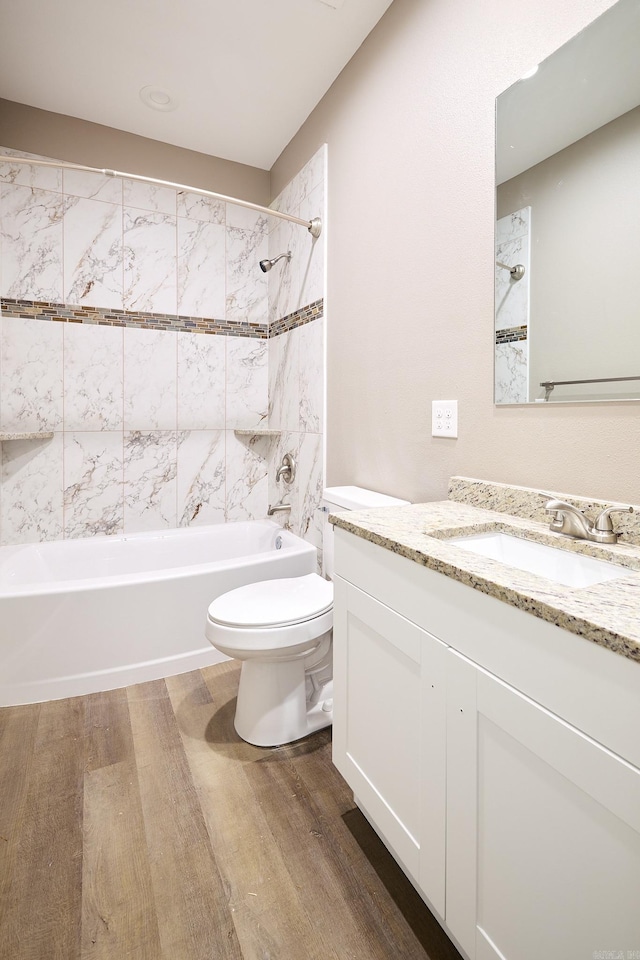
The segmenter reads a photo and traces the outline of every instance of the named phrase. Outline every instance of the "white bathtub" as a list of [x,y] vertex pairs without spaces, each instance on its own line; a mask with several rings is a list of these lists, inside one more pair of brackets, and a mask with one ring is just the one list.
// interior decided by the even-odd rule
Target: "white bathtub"
[[205,639],[204,630],[207,607],[215,597],[231,589],[258,580],[302,575],[316,570],[316,548],[270,521],[260,520],[139,534],[0,547],[0,706],[36,702],[96,692],[192,670],[224,659]]

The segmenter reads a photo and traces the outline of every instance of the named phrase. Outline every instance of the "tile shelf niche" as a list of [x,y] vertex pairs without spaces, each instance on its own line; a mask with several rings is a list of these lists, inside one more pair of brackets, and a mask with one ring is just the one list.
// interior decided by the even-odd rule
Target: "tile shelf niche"
[[43,440],[53,438],[53,431],[47,432],[37,431],[39,432],[0,432],[0,442],[18,440]]
[[261,437],[274,438],[280,436],[282,431],[276,429],[256,428],[254,429],[235,429],[234,434],[239,437],[249,437],[254,436]]

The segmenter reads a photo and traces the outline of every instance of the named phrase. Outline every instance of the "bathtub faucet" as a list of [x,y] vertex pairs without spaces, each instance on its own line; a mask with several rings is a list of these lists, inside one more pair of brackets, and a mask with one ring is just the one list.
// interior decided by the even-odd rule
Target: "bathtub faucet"
[[281,502],[274,505],[273,506],[269,505],[267,513],[267,516],[271,516],[277,513],[283,512],[287,512],[291,510],[291,504]]
[[291,453],[285,453],[281,464],[276,473],[276,482],[280,482],[282,479],[288,486],[292,483],[296,475],[296,462]]

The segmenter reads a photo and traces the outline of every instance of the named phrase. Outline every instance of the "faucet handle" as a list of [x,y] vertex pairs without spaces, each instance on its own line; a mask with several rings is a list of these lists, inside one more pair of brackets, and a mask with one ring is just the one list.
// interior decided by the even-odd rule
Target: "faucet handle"
[[631,513],[635,512],[632,506],[624,506],[622,507],[612,507],[603,509],[596,519],[594,525],[595,530],[607,532],[613,532],[613,527],[610,515],[615,512]]
[[276,482],[278,482],[282,479],[286,484],[290,485],[296,477],[296,462],[291,453],[286,453],[283,457],[282,462],[276,473]]
[[574,513],[583,513],[583,511],[579,510],[566,502],[558,499],[550,499],[545,506],[545,510],[556,514],[556,519],[559,519],[562,512],[567,510]]

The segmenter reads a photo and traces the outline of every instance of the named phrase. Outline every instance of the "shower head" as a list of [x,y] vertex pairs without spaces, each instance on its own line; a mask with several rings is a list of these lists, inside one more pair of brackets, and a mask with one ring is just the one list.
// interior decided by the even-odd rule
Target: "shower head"
[[259,264],[261,270],[266,273],[270,270],[279,259],[285,258],[290,261],[292,254],[290,250],[286,253],[278,256],[270,260],[269,259],[261,260]]

